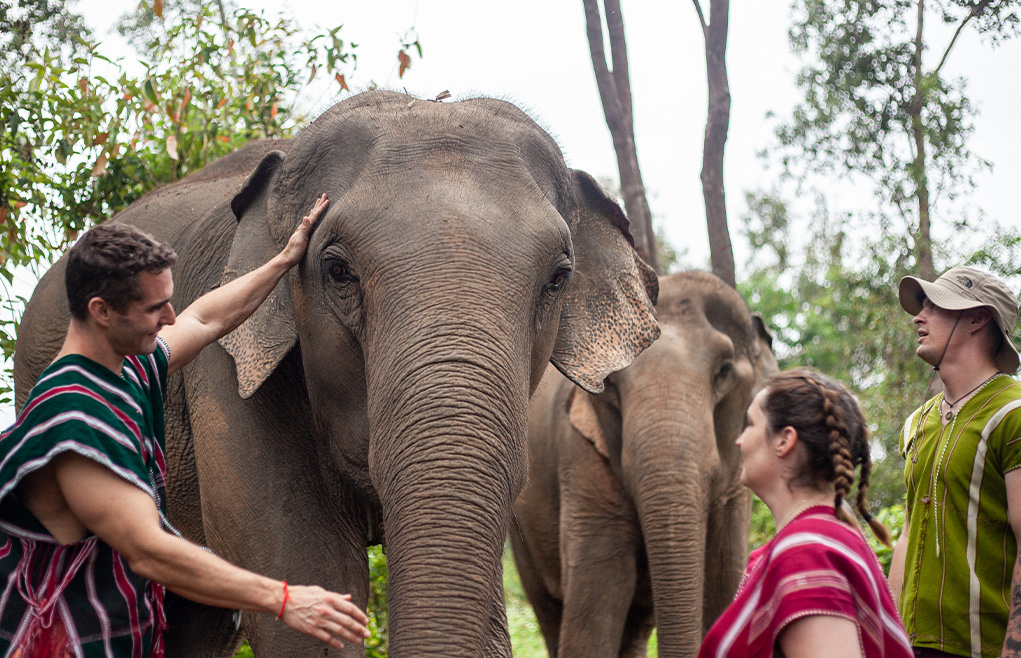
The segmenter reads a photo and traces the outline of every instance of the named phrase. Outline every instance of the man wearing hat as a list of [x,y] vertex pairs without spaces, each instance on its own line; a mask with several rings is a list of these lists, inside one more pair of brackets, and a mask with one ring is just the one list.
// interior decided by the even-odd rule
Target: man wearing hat
[[917,656],[1021,656],[1021,571],[1016,550],[1021,539],[1021,385],[1009,376],[1019,368],[1019,354],[1009,335],[1018,318],[1017,298],[1003,281],[983,271],[959,265],[932,282],[906,276],[899,284],[900,305],[912,315],[918,333],[916,354],[939,374],[945,391],[928,400],[906,420],[899,446],[905,459],[906,517],[904,529],[894,552],[889,578],[907,631]]

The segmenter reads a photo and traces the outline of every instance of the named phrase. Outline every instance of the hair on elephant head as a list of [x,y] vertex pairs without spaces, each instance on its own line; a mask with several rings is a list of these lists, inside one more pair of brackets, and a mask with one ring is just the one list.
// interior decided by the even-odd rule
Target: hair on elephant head
[[[383,90],[350,97],[322,114],[294,140],[254,143],[169,188],[151,193],[113,220],[134,223],[172,244],[181,255],[174,304],[181,308],[205,291],[255,268],[277,253],[305,211],[324,191],[331,200],[304,257],[254,315],[219,345],[208,348],[172,382],[167,404],[171,518],[187,533],[233,561],[280,578],[348,591],[364,606],[367,594],[366,544],[384,539],[390,570],[390,655],[510,655],[502,596],[500,557],[514,499],[525,481],[527,404],[549,361],[585,390],[600,392],[608,374],[627,365],[660,334],[653,308],[659,282],[634,251],[626,217],[587,174],[567,168],[555,142],[516,106],[489,98],[438,104]],[[171,606],[170,655],[214,654],[235,638],[208,630],[220,622],[212,609]],[[320,655],[317,649],[265,619],[245,615],[243,629],[259,655]],[[37,310],[60,294],[43,281],[24,317],[33,331],[53,319]]]
[[525,591],[533,604],[551,656],[642,655],[655,623],[660,655],[694,656],[705,628],[731,600],[744,566],[750,498],[740,482],[740,456],[734,442],[743,427],[746,408],[758,388],[777,368],[763,320],[750,312],[737,292],[711,273],[687,272],[662,278],[657,310],[662,336],[627,367],[609,376],[604,394],[592,395],[550,371],[532,401],[529,425],[530,466],[528,484],[516,503],[511,540]]

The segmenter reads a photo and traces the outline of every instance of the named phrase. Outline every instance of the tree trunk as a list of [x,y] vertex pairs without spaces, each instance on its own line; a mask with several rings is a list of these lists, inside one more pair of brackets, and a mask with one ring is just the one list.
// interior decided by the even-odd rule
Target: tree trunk
[[922,84],[922,65],[924,0],[919,0],[917,7],[917,27],[915,39],[914,68],[914,95],[909,106],[909,112],[911,120],[911,128],[916,150],[914,160],[911,167],[911,173],[916,183],[916,198],[918,205],[918,228],[915,237],[915,247],[918,271],[921,277],[928,280],[936,278],[932,255],[930,228],[929,197],[925,157],[925,131],[921,115],[924,104]]
[[583,0],[591,58],[607,125],[610,131],[618,163],[621,191],[636,249],[641,257],[658,273],[659,269],[656,241],[652,228],[651,215],[638,163],[633,126],[632,104],[624,30],[619,0],[604,0],[607,27],[612,59],[612,70],[607,66],[602,35],[602,17],[596,0]]
[[727,217],[723,176],[723,164],[725,145],[729,127],[731,99],[725,59],[729,18],[729,0],[710,0],[710,22],[706,23],[698,0],[693,0],[704,33],[708,87],[708,109],[704,141],[703,164],[701,174],[712,268],[713,272],[731,286],[736,287],[735,264]]

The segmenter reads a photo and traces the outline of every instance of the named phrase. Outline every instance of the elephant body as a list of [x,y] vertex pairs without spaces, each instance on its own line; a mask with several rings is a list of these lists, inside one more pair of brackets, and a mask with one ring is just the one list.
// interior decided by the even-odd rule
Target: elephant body
[[689,272],[662,278],[657,312],[663,336],[629,366],[608,377],[606,390],[597,396],[580,389],[551,368],[532,400],[529,422],[529,480],[515,505],[510,539],[524,589],[535,610],[551,658],[644,657],[652,628],[657,630],[659,656],[695,656],[705,630],[731,601],[746,563],[750,495],[740,481],[740,453],[734,442],[744,427],[746,408],[763,380],[778,370],[769,335],[759,317],[752,315],[737,292],[709,273]]
[[[550,360],[579,384],[598,392],[607,373],[626,365],[659,335],[652,308],[657,279],[635,254],[624,215],[587,174],[568,169],[554,141],[510,103],[488,99],[439,104],[379,90],[352,97],[327,110],[295,139],[255,142],[175,184],[150,193],[111,220],[135,224],[178,250],[173,304],[180,309],[211,289],[262,264],[279,250],[315,197],[325,191],[332,203],[310,239],[308,252],[250,319],[170,379],[166,409],[169,518],[184,535],[243,567],[280,579],[348,592],[364,607],[368,591],[367,544],[384,543],[390,570],[390,656],[510,656],[499,563],[512,505],[525,480],[527,402]],[[260,615],[244,614],[239,632],[230,621],[231,613],[178,599],[168,606],[167,656],[230,656],[243,632],[259,656],[362,655],[361,646],[335,652]],[[18,405],[59,346],[67,325],[62,259],[43,277],[24,314],[14,361]]]

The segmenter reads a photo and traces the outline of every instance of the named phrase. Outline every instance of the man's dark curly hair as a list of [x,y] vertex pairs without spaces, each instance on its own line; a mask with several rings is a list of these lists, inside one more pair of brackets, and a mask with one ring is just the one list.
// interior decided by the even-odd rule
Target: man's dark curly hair
[[126,311],[127,305],[142,298],[136,275],[142,271],[157,274],[177,263],[177,256],[172,248],[131,225],[115,223],[97,225],[84,234],[69,251],[65,272],[65,287],[71,316],[84,321],[88,315],[88,302],[95,297],[100,297],[119,312]]

